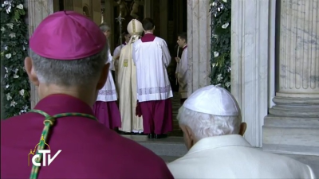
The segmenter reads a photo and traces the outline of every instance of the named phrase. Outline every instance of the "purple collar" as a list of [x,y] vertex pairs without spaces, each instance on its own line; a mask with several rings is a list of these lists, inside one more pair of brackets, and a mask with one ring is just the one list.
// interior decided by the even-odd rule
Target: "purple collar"
[[149,34],[145,34],[141,39],[142,42],[150,42],[154,41],[154,40],[156,36],[153,35],[153,34],[147,33]]

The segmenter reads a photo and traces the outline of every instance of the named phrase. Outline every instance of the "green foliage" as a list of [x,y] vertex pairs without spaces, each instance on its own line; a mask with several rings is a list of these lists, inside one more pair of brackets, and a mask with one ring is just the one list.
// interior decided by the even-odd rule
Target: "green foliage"
[[231,22],[231,0],[211,0],[210,5],[211,9],[210,10],[212,20],[211,25],[212,29],[211,38],[211,66],[212,70],[211,75],[211,83],[215,85],[219,85],[230,91],[231,73],[231,61],[230,57],[231,39],[230,28]]
[[5,113],[5,119],[22,113],[27,111],[30,107],[30,86],[27,75],[24,69],[24,58],[28,55],[27,51],[28,47],[27,30],[27,25],[25,21],[26,10],[24,6],[24,0],[8,0],[4,1],[0,8],[1,18],[1,57],[2,65],[1,67],[4,72],[4,77],[2,86],[4,94],[4,111],[0,111]]

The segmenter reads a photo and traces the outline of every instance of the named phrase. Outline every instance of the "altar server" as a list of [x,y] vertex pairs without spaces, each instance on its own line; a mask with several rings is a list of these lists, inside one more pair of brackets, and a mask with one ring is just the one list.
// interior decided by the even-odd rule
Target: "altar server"
[[[119,110],[117,104],[117,92],[113,78],[111,71],[110,69],[108,72],[108,77],[106,82],[102,89],[100,89],[98,94],[96,103],[94,104],[94,108],[93,108],[95,116],[97,117],[99,121],[109,128],[114,129],[121,127],[121,118]],[[101,24],[100,29],[104,34],[107,40],[108,36],[109,38],[110,31],[110,27],[105,24]],[[107,48],[108,59],[106,63],[112,64],[112,57],[109,48]]]
[[175,73],[179,86],[179,91],[181,99],[180,101],[182,105],[187,98],[188,94],[187,90],[188,86],[187,83],[188,85],[188,58],[187,53],[188,55],[187,42],[187,35],[186,33],[182,33],[178,35],[178,38],[177,42],[180,48],[182,48],[182,54],[181,58],[177,57],[175,57],[175,59],[177,63],[176,71]]
[[170,83],[166,69],[170,63],[171,57],[166,42],[162,38],[156,37],[153,33],[155,29],[155,26],[152,19],[147,18],[143,20],[143,27],[145,35],[139,40],[134,43],[133,48],[133,59],[135,63],[137,71],[137,97],[141,113],[143,117],[144,133],[149,134],[149,137],[161,138],[165,137],[168,132],[172,131],[173,126],[172,121],[172,108],[171,99],[173,96]]

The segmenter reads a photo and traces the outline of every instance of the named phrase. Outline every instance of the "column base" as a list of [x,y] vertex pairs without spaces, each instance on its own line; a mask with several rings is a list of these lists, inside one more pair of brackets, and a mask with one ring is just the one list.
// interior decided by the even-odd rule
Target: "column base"
[[269,108],[269,113],[276,116],[281,116],[286,117],[284,116],[295,117],[306,117],[306,118],[310,117],[319,118],[319,98],[296,98],[288,97],[276,96],[273,100],[276,105],[270,109]]
[[273,108],[269,109],[269,115],[265,117],[263,128],[263,150],[265,150],[276,153],[292,154],[305,155],[312,155],[319,156],[319,98],[294,98],[288,97],[276,96],[273,101],[277,104]]

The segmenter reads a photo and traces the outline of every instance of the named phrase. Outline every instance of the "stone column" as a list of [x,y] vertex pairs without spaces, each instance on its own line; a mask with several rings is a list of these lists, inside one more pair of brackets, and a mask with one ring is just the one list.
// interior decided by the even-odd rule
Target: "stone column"
[[188,51],[189,73],[188,71],[189,77],[189,81],[188,90],[189,94],[190,94],[199,88],[206,86],[210,84],[210,79],[209,77],[211,72],[210,57],[210,35],[211,37],[210,30],[210,17],[209,6],[210,0],[187,0],[187,23]]
[[269,114],[265,119],[263,143],[264,149],[276,152],[292,153],[299,154],[319,154],[319,61],[319,4],[318,0],[280,0],[280,27],[279,64],[278,68],[279,88],[273,101],[276,105],[269,110]]
[[154,0],[144,0],[144,18],[153,18],[152,16],[152,12],[151,14],[153,7],[152,9],[153,5],[152,7],[153,1]]
[[[114,29],[114,25],[115,23],[117,27],[118,26],[118,22],[116,22],[114,15],[114,9],[117,4],[113,1],[115,0],[105,0],[105,4],[104,21],[109,25],[110,25],[111,30],[113,34],[115,34]],[[113,49],[115,49],[115,44],[116,46],[117,40],[118,38],[113,35],[111,35],[109,39],[110,47],[110,48],[113,54]],[[115,15],[118,16],[118,14]]]
[[167,31],[168,27],[168,0],[161,0],[160,3],[160,18],[161,16],[160,23],[160,37],[164,39],[168,39],[168,34],[173,32],[169,32]]
[[262,143],[262,126],[264,117],[267,115],[267,106],[268,102],[267,98],[268,94],[268,59],[270,58],[268,54],[270,40],[268,35],[271,27],[269,24],[270,2],[272,0],[233,0],[231,10],[231,65],[232,69],[231,74],[231,92],[236,99],[241,109],[243,121],[247,123],[247,129],[244,136],[251,145],[261,147]]
[[[30,37],[33,33],[35,29],[40,23],[40,22],[50,14],[52,14],[54,9],[54,4],[53,0],[28,0],[28,15],[29,25],[28,29],[29,31],[29,35]],[[35,105],[39,100],[38,94],[37,91],[37,87],[35,87],[32,83],[31,86],[31,92],[30,90],[31,96],[31,107],[33,108]]]

